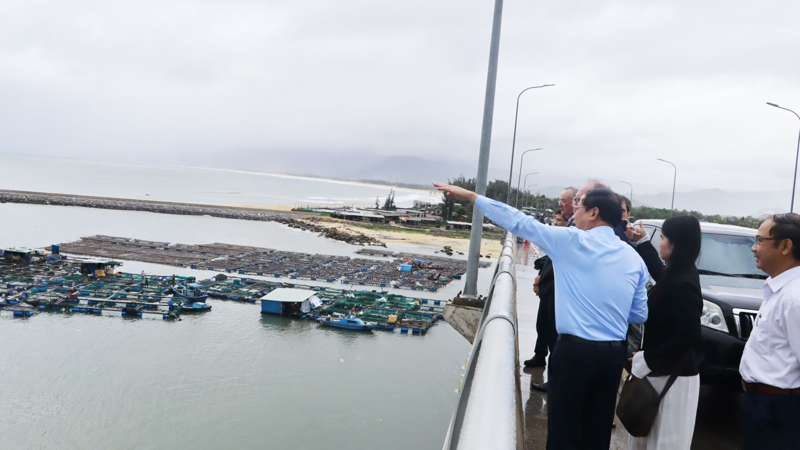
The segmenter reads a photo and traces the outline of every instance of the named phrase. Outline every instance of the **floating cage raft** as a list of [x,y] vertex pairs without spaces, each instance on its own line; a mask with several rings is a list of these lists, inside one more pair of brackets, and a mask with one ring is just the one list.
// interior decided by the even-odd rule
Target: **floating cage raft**
[[[55,311],[96,315],[116,314],[126,317],[160,317],[164,319],[174,319],[187,312],[183,305],[183,300],[170,291],[173,285],[196,282],[195,277],[140,275],[120,272],[110,276],[84,275],[80,273],[80,260],[62,257],[35,264],[17,264],[0,261],[0,311],[10,312],[14,317],[31,317],[44,311]],[[378,324],[378,329],[416,334],[423,334],[440,319],[447,301],[418,298],[388,293],[384,291],[350,290],[303,285],[287,281],[276,282],[250,278],[219,276],[197,283],[210,299],[255,303],[262,297],[277,288],[299,288],[313,290],[323,304],[301,317],[308,319],[321,316],[352,315]]]
[[[179,244],[97,235],[60,245],[61,252],[65,253],[152,263],[223,272],[238,275],[253,275],[300,280],[336,282],[348,285],[360,285],[434,292],[466,273],[466,261],[444,257],[385,252],[376,252],[364,248],[356,254],[387,257],[383,259],[353,258],[349,257],[299,253],[264,248],[218,243],[195,245]],[[490,263],[482,262],[480,267],[488,267]],[[401,271],[402,265],[407,271]]]

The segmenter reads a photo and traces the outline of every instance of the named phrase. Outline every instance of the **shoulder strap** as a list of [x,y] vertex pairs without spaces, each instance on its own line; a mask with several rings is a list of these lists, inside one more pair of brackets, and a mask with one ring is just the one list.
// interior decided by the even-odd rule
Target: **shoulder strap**
[[684,354],[680,361],[680,364],[676,365],[674,370],[667,382],[664,388],[659,396],[659,402],[660,402],[674,383],[679,375],[680,371],[685,367],[688,362],[689,358],[693,351],[690,347]]

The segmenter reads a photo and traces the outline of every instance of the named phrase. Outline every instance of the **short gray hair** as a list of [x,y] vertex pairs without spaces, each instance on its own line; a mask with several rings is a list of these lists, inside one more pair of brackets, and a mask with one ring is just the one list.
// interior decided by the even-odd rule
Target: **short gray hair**
[[607,189],[611,190],[610,187],[600,181],[596,179],[590,179],[586,184],[591,186],[589,190],[596,189]]

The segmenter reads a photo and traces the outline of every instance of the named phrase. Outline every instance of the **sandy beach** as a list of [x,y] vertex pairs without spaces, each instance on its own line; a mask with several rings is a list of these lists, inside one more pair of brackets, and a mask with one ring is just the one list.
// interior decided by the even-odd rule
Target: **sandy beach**
[[[417,232],[382,230],[371,229],[347,222],[326,217],[327,218],[307,222],[330,228],[338,228],[347,232],[360,233],[380,240],[387,243],[400,243],[418,245],[428,245],[441,248],[449,245],[453,250],[466,253],[469,248],[469,239],[430,235],[423,232]],[[501,240],[493,240],[483,239],[481,254],[496,259],[502,250]],[[241,208],[286,212],[292,211],[293,207],[284,205],[280,206],[234,205],[220,205]]]
[[[414,232],[383,230],[377,230],[363,227],[335,219],[327,218],[323,220],[317,220],[313,221],[314,224],[332,228],[338,228],[345,231],[361,233],[380,240],[386,243],[398,243],[418,245],[427,245],[442,248],[449,245],[453,250],[467,253],[469,249],[469,238],[457,238],[431,235],[420,232]],[[484,257],[488,255],[493,259],[497,258],[502,250],[502,246],[500,240],[491,239],[482,239],[481,253]]]

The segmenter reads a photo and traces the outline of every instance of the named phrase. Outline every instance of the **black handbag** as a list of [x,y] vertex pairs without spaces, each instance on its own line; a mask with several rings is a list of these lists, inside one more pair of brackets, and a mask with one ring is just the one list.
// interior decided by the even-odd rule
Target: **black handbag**
[[624,383],[617,407],[616,414],[625,428],[632,437],[644,437],[648,436],[653,425],[660,406],[660,402],[677,379],[679,373],[685,365],[691,352],[688,350],[671,375],[660,395],[645,376],[642,380],[630,374]]

